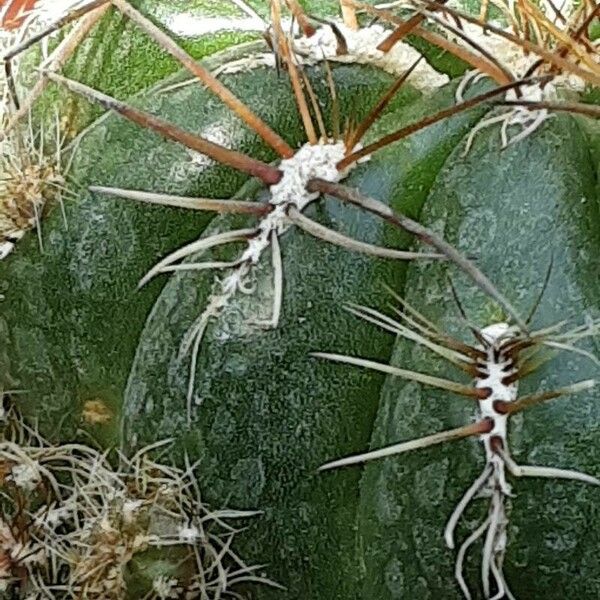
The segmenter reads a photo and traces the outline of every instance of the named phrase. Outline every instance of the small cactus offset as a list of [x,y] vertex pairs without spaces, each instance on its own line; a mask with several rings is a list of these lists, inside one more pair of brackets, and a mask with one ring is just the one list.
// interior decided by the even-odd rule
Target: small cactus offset
[[510,2],[300,2],[296,0],[195,2],[113,0],[13,2],[0,7],[3,55],[0,205],[0,596],[10,598],[162,599],[166,598],[324,600],[597,598],[600,592],[596,509],[599,501],[597,373],[600,362],[600,169],[598,7],[592,3]]

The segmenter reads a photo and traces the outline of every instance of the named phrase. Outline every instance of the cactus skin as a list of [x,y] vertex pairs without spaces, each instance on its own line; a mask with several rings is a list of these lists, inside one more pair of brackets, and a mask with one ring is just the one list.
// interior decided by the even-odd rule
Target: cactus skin
[[[139,398],[123,399],[128,378],[131,396],[141,361],[154,360],[160,372],[160,357],[145,357],[143,346],[154,331],[144,321],[165,283],[165,295],[181,278],[160,278],[138,292],[135,286],[147,269],[168,251],[198,236],[211,219],[207,215],[113,200],[86,192],[90,184],[128,187],[186,195],[229,197],[238,190],[246,178],[218,165],[194,170],[189,152],[114,116],[100,119],[83,138],[74,162],[72,178],[80,193],[77,201],[67,205],[67,229],[57,211],[52,211],[44,224],[45,253],[41,256],[32,234],[0,268],[6,286],[2,320],[2,370],[4,387],[25,389],[22,406],[38,420],[42,431],[57,442],[74,438],[81,427],[105,446],[135,446],[131,420],[121,431],[123,401],[128,415],[136,414]],[[285,247],[287,297],[281,329],[261,335],[262,352],[273,358],[282,345],[288,358],[280,363],[281,375],[269,377],[286,381],[282,396],[272,389],[259,417],[266,418],[271,402],[289,423],[281,429],[275,417],[269,417],[271,433],[288,431],[285,437],[268,448],[268,436],[261,437],[272,477],[265,496],[252,492],[255,462],[244,463],[229,455],[232,466],[217,475],[211,458],[206,464],[207,501],[264,508],[264,501],[274,505],[263,529],[255,529],[242,550],[273,564],[271,576],[291,585],[289,595],[334,587],[333,579],[320,582],[315,558],[306,581],[302,557],[319,538],[319,527],[310,525],[311,537],[297,534],[308,527],[308,519],[323,503],[323,490],[317,477],[306,475],[339,439],[330,440],[325,446],[311,449],[315,435],[325,434],[341,416],[339,401],[353,387],[358,409],[344,416],[344,434],[367,441],[378,378],[362,375],[338,380],[302,403],[298,396],[291,411],[278,399],[300,386],[301,378],[316,365],[305,354],[321,345],[316,323],[332,322],[332,341],[357,343],[387,359],[392,343],[379,333],[370,336],[352,331],[347,317],[339,313],[340,304],[357,293],[365,300],[383,299],[382,282],[401,288],[406,264],[363,257],[327,246],[293,230]],[[349,181],[415,216],[447,154],[482,112],[474,111],[394,147],[359,167]],[[167,94],[139,96],[134,102],[194,132],[234,131],[234,146],[266,161],[275,158],[253,136],[244,133],[220,103],[195,85]],[[225,77],[226,84],[297,146],[302,142],[301,128],[287,82],[273,71],[262,69]],[[341,66],[333,68],[343,116],[361,118],[393,80],[390,76],[365,66]],[[343,230],[380,244],[406,248],[411,239],[332,201],[313,210]],[[395,99],[374,134],[385,133],[453,101],[454,85],[421,104],[421,94],[408,85]],[[352,476],[336,496],[335,515],[319,517],[327,527],[332,519],[336,529],[329,538],[351,549],[352,534],[346,523],[354,508],[343,506],[347,491],[356,497],[358,479]],[[281,443],[294,444],[289,436],[301,424],[303,460],[296,464],[295,456],[283,460]],[[285,493],[301,493],[307,513],[303,518],[274,488],[290,472]],[[156,422],[136,440],[155,441],[176,433]],[[184,314],[187,301],[201,295],[214,275],[209,274],[202,285],[186,286],[186,298],[179,310]],[[274,531],[283,545],[268,559],[260,546]],[[320,98],[328,98],[325,73],[317,69],[311,77]],[[185,398],[175,394],[169,412],[185,414]],[[225,488],[231,467],[239,478],[234,497]],[[204,423],[213,418],[215,407],[207,404],[196,417]],[[210,60],[213,68],[232,58],[237,50]],[[222,392],[232,398],[219,409],[228,412],[236,401],[225,385]],[[197,457],[198,443],[191,431],[190,456]],[[350,582],[332,594],[351,594],[354,587]],[[299,361],[290,379],[288,361],[296,355]],[[355,558],[352,554],[342,571],[353,573]],[[243,389],[235,387],[238,403],[247,404]],[[229,438],[211,441],[215,452]],[[290,508],[301,521],[286,522]],[[178,347],[180,340],[174,337],[167,351]],[[322,376],[329,379],[330,367],[321,367]],[[163,304],[160,300],[151,313],[155,316]],[[155,376],[157,390],[166,384]],[[240,411],[241,422],[253,416]],[[129,372],[136,352],[135,373]],[[187,372],[182,368],[180,381],[185,382]],[[247,431],[262,427],[258,420]],[[218,217],[215,226],[229,218]],[[98,413],[100,422],[89,422]]]
[[[179,65],[174,59],[161,49],[142,31],[117,11],[109,10],[78,47],[64,68],[64,75],[123,99],[134,96],[179,71]],[[201,59],[259,37],[256,32],[222,31],[193,38],[176,36],[169,27],[169,17],[180,13],[183,6],[174,6],[162,0],[138,0],[132,3],[177,40],[195,59]],[[55,87],[49,87],[35,107],[34,114],[41,122],[53,119],[57,108],[68,126],[70,135],[76,135],[102,114],[102,110]],[[19,79],[25,89],[30,88],[39,76],[36,67],[39,60],[39,50],[35,46],[22,60]],[[187,7],[193,15],[212,14],[211,6]],[[51,41],[51,48],[57,42]]]

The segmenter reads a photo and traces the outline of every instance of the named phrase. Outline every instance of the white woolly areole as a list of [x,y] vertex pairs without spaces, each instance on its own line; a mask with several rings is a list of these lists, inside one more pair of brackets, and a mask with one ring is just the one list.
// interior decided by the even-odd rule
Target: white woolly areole
[[139,499],[128,499],[123,503],[123,507],[122,509],[124,521],[127,523],[133,523],[136,517],[136,514],[139,510],[144,504],[144,501]]
[[69,501],[49,509],[36,516],[35,521],[36,525],[56,528],[62,523],[67,521],[77,509],[76,505],[74,501]]
[[19,464],[12,467],[10,477],[16,486],[27,491],[33,491],[41,481],[41,476],[36,466],[32,464]]
[[[378,24],[362,28],[356,31],[348,28],[341,22],[334,23],[345,38],[348,51],[346,54],[338,54],[338,41],[330,25],[323,25],[310,37],[303,36],[293,39],[293,45],[296,60],[303,65],[314,65],[325,59],[340,63],[373,65],[393,75],[403,75],[420,57],[420,53],[406,43],[399,42],[387,53],[378,50],[377,46],[390,35],[391,31]],[[418,90],[429,91],[448,83],[449,79],[447,75],[439,73],[423,59],[416,67],[408,79]],[[215,74],[229,74],[248,71],[263,66],[275,68],[276,64],[274,53],[249,56],[232,62],[219,68]]]
[[[222,279],[216,282],[215,289],[205,310],[192,331],[203,329],[208,318],[219,316],[234,295],[239,291],[249,295],[255,291],[251,278],[252,267],[258,264],[263,254],[271,244],[273,235],[281,236],[290,226],[287,216],[287,210],[292,206],[301,211],[312,201],[318,197],[320,193],[312,193],[307,190],[307,183],[314,178],[320,178],[334,183],[343,180],[353,165],[341,173],[336,166],[345,156],[345,143],[322,139],[317,145],[304,144],[291,158],[280,161],[279,169],[283,174],[281,181],[269,187],[271,195],[269,203],[275,207],[269,214],[260,221],[255,235],[248,239],[247,246],[237,262],[238,266]],[[187,347],[188,342],[184,341],[183,348]]]
[[153,590],[160,599],[164,600],[177,597],[177,588],[176,590],[178,584],[177,580],[173,578],[169,579],[163,576],[159,576],[153,580]]
[[[258,264],[264,252],[271,247],[274,256],[279,253],[278,238],[289,229],[291,223],[287,215],[289,208],[295,208],[300,212],[320,194],[307,191],[308,181],[317,178],[336,183],[344,179],[356,163],[341,172],[336,165],[345,157],[346,149],[344,142],[325,139],[314,145],[304,144],[290,159],[283,159],[279,166],[282,176],[280,181],[269,188],[271,196],[268,203],[274,208],[261,220],[256,229],[248,239],[246,248],[227,275],[216,280],[212,293],[205,309],[192,326],[184,338],[181,348],[182,354],[186,354],[193,346],[196,353],[200,341],[210,319],[222,316],[226,311],[230,302],[237,292],[248,295],[255,293],[254,267]],[[276,278],[276,288],[275,297],[279,299],[274,306],[273,318],[259,325],[273,327],[278,323],[281,294],[277,289],[281,290],[281,273]],[[193,392],[195,359],[192,360],[190,383],[188,387],[188,415],[189,415]]]
[[463,542],[457,554],[455,570],[455,576],[466,598],[472,598],[464,577],[466,551],[478,538],[483,538],[481,573],[483,595],[486,599],[515,598],[508,589],[503,572],[503,564],[507,543],[507,529],[509,522],[506,510],[506,499],[512,495],[511,488],[506,479],[506,470],[516,476],[526,476],[557,477],[577,480],[599,485],[600,481],[588,475],[574,471],[534,466],[518,466],[511,457],[507,437],[508,414],[500,412],[494,407],[495,402],[514,403],[517,399],[517,383],[503,383],[518,371],[514,360],[515,348],[512,343],[525,339],[516,327],[500,321],[481,330],[482,343],[479,347],[483,355],[479,355],[476,360],[477,375],[475,381],[475,388],[489,390],[488,397],[479,401],[479,416],[492,422],[492,431],[479,436],[485,448],[486,464],[482,473],[474,481],[457,504],[446,525],[444,536],[448,547],[454,548],[454,537],[458,523],[472,501],[479,496],[489,498],[489,506],[485,520],[480,523]]
[[340,172],[336,165],[345,157],[346,151],[344,142],[320,141],[317,145],[304,144],[290,159],[283,159],[278,168],[284,174],[279,183],[270,186],[271,197],[270,203],[276,205],[285,204],[292,205],[301,210],[311,201],[318,197],[320,193],[309,193],[306,188],[309,181],[314,178],[319,178],[335,183],[340,181],[346,176],[347,172]]
[[348,173],[339,171],[336,166],[345,156],[345,145],[342,141],[333,143],[321,140],[318,144],[313,145],[306,143],[291,158],[282,160],[278,168],[284,174],[277,184],[270,186],[271,197],[269,203],[276,207],[259,223],[259,233],[249,240],[247,249],[240,259],[243,262],[249,261],[253,264],[257,264],[262,254],[270,244],[270,237],[273,232],[277,235],[284,233],[289,226],[286,217],[286,212],[289,207],[294,207],[301,211],[312,201],[319,197],[319,193],[309,192],[306,187],[311,179],[318,178],[337,183]]
[[479,401],[479,409],[481,417],[492,419],[495,427],[489,432],[480,436],[485,449],[487,463],[493,465],[494,469],[492,479],[506,494],[510,494],[510,487],[506,481],[504,460],[491,448],[491,439],[496,436],[501,439],[505,448],[507,448],[507,433],[508,415],[500,413],[494,408],[494,402],[499,401],[510,403],[517,399],[518,383],[507,384],[502,383],[503,379],[513,373],[514,369],[509,369],[511,362],[501,357],[498,348],[516,335],[507,323],[495,323],[481,330],[484,339],[490,344],[488,348],[483,348],[486,352],[487,356],[482,369],[487,375],[486,377],[478,378],[475,384],[476,388],[488,388],[492,391],[488,398]]
[[507,323],[502,322],[490,325],[482,329],[481,332],[482,337],[491,344],[493,344],[497,342],[506,335],[509,331],[510,327]]
[[201,537],[200,532],[195,526],[191,526],[186,524],[180,527],[178,531],[178,538],[180,542],[187,544],[195,544],[197,540]]
[[[311,38],[304,36],[294,40],[294,48],[298,53],[303,54],[316,61],[324,59],[345,63],[372,64],[393,75],[400,75],[407,71],[422,55],[408,44],[401,42],[396,43],[390,51],[385,53],[377,49],[378,45],[388,37],[392,32],[381,25],[377,24],[355,30],[349,28],[342,22],[335,23],[345,40],[348,50],[348,54],[338,54],[339,43],[330,25],[322,25]],[[449,81],[448,76],[437,72],[423,59],[408,79],[417,87],[425,90],[438,88]]]

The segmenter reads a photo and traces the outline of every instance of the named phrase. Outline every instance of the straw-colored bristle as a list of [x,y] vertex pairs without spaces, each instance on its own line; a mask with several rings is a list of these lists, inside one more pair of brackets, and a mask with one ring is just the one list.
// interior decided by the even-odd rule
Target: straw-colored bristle
[[2,578],[7,590],[20,597],[24,592],[53,600],[64,598],[65,589],[70,595],[97,600],[123,597],[129,593],[126,573],[132,561],[153,549],[177,548],[177,560],[189,563],[185,578],[178,580],[177,570],[170,579],[155,577],[148,598],[192,596],[215,600],[226,592],[234,593],[237,586],[249,581],[280,587],[265,576],[256,575],[257,565],[248,565],[230,548],[237,531],[230,521],[255,517],[260,511],[211,510],[203,503],[196,475],[197,464],[191,464],[186,457],[185,470],[155,461],[152,455],[166,448],[173,440],[162,440],[142,449],[129,459],[121,453],[116,456],[118,468],[113,467],[109,454],[81,444],[52,445],[24,421],[12,403],[5,414],[0,445],[0,460],[9,467],[4,477],[13,484],[4,488],[0,537],[10,532],[12,542],[10,563],[3,565]]

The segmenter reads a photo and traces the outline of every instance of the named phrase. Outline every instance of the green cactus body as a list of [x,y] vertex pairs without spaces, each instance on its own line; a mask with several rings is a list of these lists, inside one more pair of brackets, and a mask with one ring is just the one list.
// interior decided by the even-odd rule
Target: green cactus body
[[[379,332],[373,337],[366,334],[368,328],[355,328],[340,308],[347,299],[379,304],[386,301],[383,285],[403,286],[405,264],[365,258],[325,244],[293,229],[281,237],[285,283],[281,323],[274,331],[262,331],[251,322],[270,318],[273,289],[269,256],[264,259],[257,274],[256,293],[234,299],[222,319],[216,320],[202,342],[196,374],[195,396],[198,403],[191,428],[186,427],[185,399],[189,377],[189,357],[180,359],[180,342],[203,309],[213,286],[214,274],[176,275],[167,282],[144,328],[124,399],[125,439],[137,448],[156,436],[176,436],[192,456],[203,458],[207,498],[216,503],[231,502],[240,507],[259,506],[265,513],[260,526],[247,532],[244,550],[279,569],[273,576],[289,588],[289,597],[310,597],[330,589],[333,598],[351,597],[356,591],[355,533],[348,523],[355,520],[358,478],[356,473],[332,485],[313,471],[319,462],[349,440],[365,443],[369,436],[379,378],[356,372],[336,379],[329,365],[320,365],[307,354],[326,345],[361,348],[386,361],[391,347]],[[439,166],[474,118],[474,114],[441,127],[400,145],[360,165],[346,182],[409,213],[417,214]],[[308,213],[325,224],[372,243],[400,247],[409,242],[371,219],[332,200]],[[398,110],[383,119],[376,134],[416,113],[447,102],[453,93],[449,88],[424,105]],[[212,224],[218,231],[237,228],[228,218],[217,219]],[[302,389],[308,372],[313,383]]]
[[[270,202],[269,191],[258,182],[111,114],[99,118],[78,142],[71,175],[77,199],[66,204],[66,225],[59,210],[52,210],[43,224],[44,253],[31,233],[0,266],[2,309],[0,320],[0,386],[19,391],[19,405],[52,442],[91,438],[103,448],[118,447],[128,455],[169,438],[168,462],[197,464],[202,497],[212,507],[263,511],[235,538],[234,550],[284,587],[249,585],[242,593],[255,599],[333,600],[458,597],[452,552],[443,547],[442,529],[458,497],[482,464],[478,442],[459,442],[333,473],[317,473],[318,466],[331,459],[470,422],[473,402],[348,365],[334,365],[309,355],[315,351],[338,351],[449,378],[457,378],[447,364],[343,310],[344,303],[355,302],[382,310],[393,300],[385,286],[404,296],[446,332],[464,335],[446,281],[451,272],[469,319],[482,327],[503,319],[497,308],[445,261],[406,262],[361,254],[322,241],[293,225],[278,235],[283,283],[280,317],[271,322],[278,292],[272,242],[252,268],[245,287],[234,292],[206,322],[195,353],[190,332],[236,266],[161,274],[138,291],[139,280],[166,254],[194,240],[255,226],[257,217],[224,216],[142,204],[90,192],[88,186],[108,186],[179,195]],[[533,304],[552,254],[555,265],[534,321],[545,327],[568,316],[597,313],[598,186],[595,129],[587,128],[587,139],[572,116],[558,118],[502,152],[495,129],[479,132],[469,153],[464,157],[465,140],[489,107],[479,107],[451,117],[383,149],[354,167],[342,182],[427,225],[476,261],[523,313]],[[597,598],[600,573],[592,522],[598,490],[580,483],[530,480],[515,483],[505,573],[519,598]],[[517,458],[592,471],[596,416],[592,393],[537,408],[514,420],[510,439]],[[131,103],[181,127],[270,164],[276,156],[206,89],[196,84],[163,91],[183,75],[161,81],[161,65],[142,84],[160,84]],[[263,64],[221,76],[222,81],[296,150],[307,141],[286,74]],[[403,250],[413,246],[413,238],[368,214],[328,197],[306,208],[305,217],[373,246]],[[373,66],[350,64],[332,66],[342,125],[360,122],[395,79]],[[456,102],[456,82],[425,95],[407,84],[367,134],[365,145]],[[186,578],[174,566],[180,555],[152,550],[128,564],[128,597],[145,597],[155,575]],[[561,385],[589,377],[594,365],[583,356],[563,355],[528,378],[523,390]],[[306,68],[329,131],[333,129],[334,111],[324,67]],[[243,255],[245,240],[203,251],[183,262],[233,263]],[[222,53],[206,63],[213,71],[264,48],[254,45]],[[120,82],[100,73],[105,91],[122,90]],[[467,563],[468,581],[477,579],[475,560]]]
[[[178,71],[179,67],[176,61],[149,39],[147,35],[117,11],[109,10],[77,48],[65,67],[65,74],[120,98],[128,98],[155,84]],[[172,30],[171,18],[181,13],[184,7],[160,0],[142,0],[134,4],[166,31],[175,36],[185,49],[195,58],[200,59],[227,48],[257,38],[257,32],[224,30],[194,38],[179,37]],[[49,89],[35,108],[35,114],[40,120],[53,119],[58,108],[68,128],[68,134],[73,135],[78,133],[102,114],[100,109],[57,88]],[[25,90],[35,83],[38,73],[36,67],[40,53],[34,48],[22,61],[19,80]],[[210,7],[202,3],[197,6],[187,5],[190,17],[200,20],[205,16],[214,14]],[[50,45],[51,50],[58,44],[58,40],[53,40]]]
[[[185,448],[194,459],[204,455],[206,499],[219,505],[260,508],[268,514],[260,528],[246,537],[247,551],[276,566],[275,578],[290,585],[290,594],[310,594],[326,585],[333,588],[337,576],[322,581],[315,563],[304,558],[328,527],[328,544],[352,549],[353,534],[345,524],[355,508],[344,506],[349,493],[357,499],[356,476],[333,495],[331,509],[320,512],[330,494],[311,470],[347,436],[366,443],[376,403],[377,377],[359,375],[330,381],[332,369],[322,365],[317,376],[325,381],[307,396],[298,392],[301,380],[317,364],[305,354],[326,342],[352,343],[387,360],[392,344],[383,334],[352,331],[340,305],[356,295],[366,301],[383,300],[382,283],[402,287],[406,262],[364,257],[323,243],[294,229],[283,236],[285,291],[280,328],[266,332],[244,322],[229,342],[219,342],[218,322],[209,332],[198,370],[198,396],[208,387],[209,398],[194,410],[193,426],[183,428],[188,370],[184,361],[168,376],[169,364],[179,348],[185,332],[212,288],[215,273],[174,275],[160,293],[162,278],[137,292],[139,279],[162,255],[199,235],[211,219],[205,214],[110,199],[85,191],[89,184],[155,190],[179,195],[227,197],[251,198],[257,186],[243,177],[116,117],[103,118],[82,138],[73,163],[72,177],[80,193],[76,202],[66,204],[66,225],[57,209],[44,221],[44,254],[31,234],[2,266],[5,284],[3,308],[3,383],[6,389],[24,388],[20,404],[51,440],[72,439],[82,428],[103,445],[139,449],[139,444],[178,436],[174,458]],[[358,167],[347,181],[416,217],[436,174],[452,147],[481,114],[477,110],[394,147]],[[269,161],[274,156],[241,128],[215,98],[196,85],[167,93],[151,93],[135,102],[190,130],[227,139],[233,146]],[[224,77],[232,90],[284,134],[292,146],[302,144],[302,132],[287,82],[271,69],[262,68]],[[343,118],[363,116],[393,80],[388,75],[367,66],[339,66],[333,70]],[[370,243],[402,248],[410,244],[411,238],[330,200],[321,208],[310,208],[310,216]],[[398,95],[372,134],[378,135],[453,102],[453,85],[426,100],[410,86]],[[234,300],[247,319],[266,317],[271,303],[269,259],[266,255],[260,267],[257,292]],[[244,225],[241,217],[213,218],[207,233]],[[328,98],[325,72],[317,68],[311,77],[319,98]],[[343,418],[344,428],[331,439],[314,446],[314,442]],[[341,400],[351,391],[357,407],[345,417]],[[261,546],[276,535],[271,556],[262,556]],[[211,61],[214,68],[231,59],[232,52]],[[347,557],[344,572],[352,573],[355,558]],[[244,453],[226,452],[219,470],[219,455],[236,447]],[[150,367],[153,383],[141,381]],[[207,375],[221,372],[225,375],[210,382]],[[354,589],[349,580],[342,593],[349,594]],[[164,403],[167,385],[173,404]],[[258,441],[260,448],[252,453],[249,445]],[[185,296],[173,305],[173,293]],[[287,493],[298,496],[290,506]],[[269,381],[269,391],[257,392]],[[164,322],[163,310],[173,312]],[[157,341],[166,333],[171,341]],[[317,525],[308,524],[318,513]],[[255,358],[249,365],[245,353]],[[288,482],[278,491],[277,482]]]

